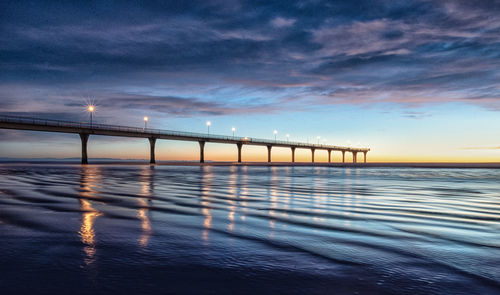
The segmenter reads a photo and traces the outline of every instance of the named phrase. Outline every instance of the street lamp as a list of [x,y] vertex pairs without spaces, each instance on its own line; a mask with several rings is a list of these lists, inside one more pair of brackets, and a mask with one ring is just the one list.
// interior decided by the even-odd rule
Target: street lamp
[[276,142],[276,137],[278,132],[279,131],[275,130],[274,130],[273,134],[274,133],[275,140]]
[[290,135],[288,134],[286,134],[287,142],[289,142],[289,139]]
[[317,136],[318,144],[320,144],[320,136]]
[[90,116],[90,126],[92,129],[93,113],[95,110],[95,106],[91,105],[90,106],[89,104],[88,109]]
[[211,123],[212,122],[208,121],[206,122],[207,128],[207,134],[209,134]]
[[234,139],[236,128],[234,127],[232,127],[232,131],[233,139]]
[[149,119],[146,115],[144,118],[144,129],[147,129],[147,123]]

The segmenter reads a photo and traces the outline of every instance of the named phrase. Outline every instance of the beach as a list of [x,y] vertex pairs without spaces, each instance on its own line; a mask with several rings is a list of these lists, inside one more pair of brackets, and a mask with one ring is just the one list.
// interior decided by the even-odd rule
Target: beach
[[357,294],[497,294],[500,290],[498,273],[500,262],[499,194],[500,170],[483,168],[325,167],[321,166],[203,165],[135,165],[21,164],[0,164],[0,233],[1,237],[0,282],[5,293],[55,293],[96,294],[112,293],[185,294]]

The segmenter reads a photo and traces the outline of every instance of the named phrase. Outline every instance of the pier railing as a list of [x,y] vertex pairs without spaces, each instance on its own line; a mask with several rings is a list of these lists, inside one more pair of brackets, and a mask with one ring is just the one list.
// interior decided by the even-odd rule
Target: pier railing
[[28,117],[24,117],[4,115],[0,115],[0,123],[10,123],[31,125],[57,127],[74,128],[96,130],[125,132],[142,134],[146,135],[144,137],[159,135],[179,137],[195,138],[201,140],[211,140],[260,144],[280,145],[310,148],[355,151],[365,151],[370,149],[338,146],[321,144],[307,143],[293,141],[275,140],[247,137],[218,135],[214,134],[180,131],[149,128],[145,128],[125,126],[107,124],[83,122],[78,122]]

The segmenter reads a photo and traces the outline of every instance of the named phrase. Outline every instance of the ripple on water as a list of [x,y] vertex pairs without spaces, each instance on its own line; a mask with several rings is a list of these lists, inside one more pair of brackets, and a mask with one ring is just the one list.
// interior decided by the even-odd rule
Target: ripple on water
[[[365,169],[314,167],[252,167],[140,166],[2,165],[0,169],[0,233],[8,243],[0,243],[0,251],[5,254],[0,262],[17,262],[72,281],[85,281],[116,291],[134,280],[152,288],[166,280],[175,294],[175,282],[167,278],[157,279],[167,273],[181,281],[193,275],[199,277],[213,271],[212,282],[201,280],[198,284],[217,289],[229,277],[242,286],[256,284],[268,292],[278,286],[289,293],[304,291],[322,293],[332,283],[342,292],[446,294],[493,293],[500,291],[500,171],[493,169],[473,169],[371,168]],[[148,275],[124,280],[129,275],[116,269],[131,271],[147,270]],[[21,281],[6,267],[0,269],[10,281],[9,287]],[[295,289],[291,290],[283,276],[296,277]],[[32,285],[40,287],[48,277],[31,278]],[[185,269],[186,273],[175,273],[172,269]],[[227,290],[241,291],[237,284]],[[16,272],[31,271],[20,266]]]

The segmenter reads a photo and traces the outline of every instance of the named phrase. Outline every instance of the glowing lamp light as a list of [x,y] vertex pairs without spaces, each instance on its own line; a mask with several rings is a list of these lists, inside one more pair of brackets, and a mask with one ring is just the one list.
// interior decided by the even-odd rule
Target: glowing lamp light
[[88,109],[90,117],[90,126],[92,129],[93,121],[93,113],[95,110],[95,106],[93,105],[89,105],[87,109]]

